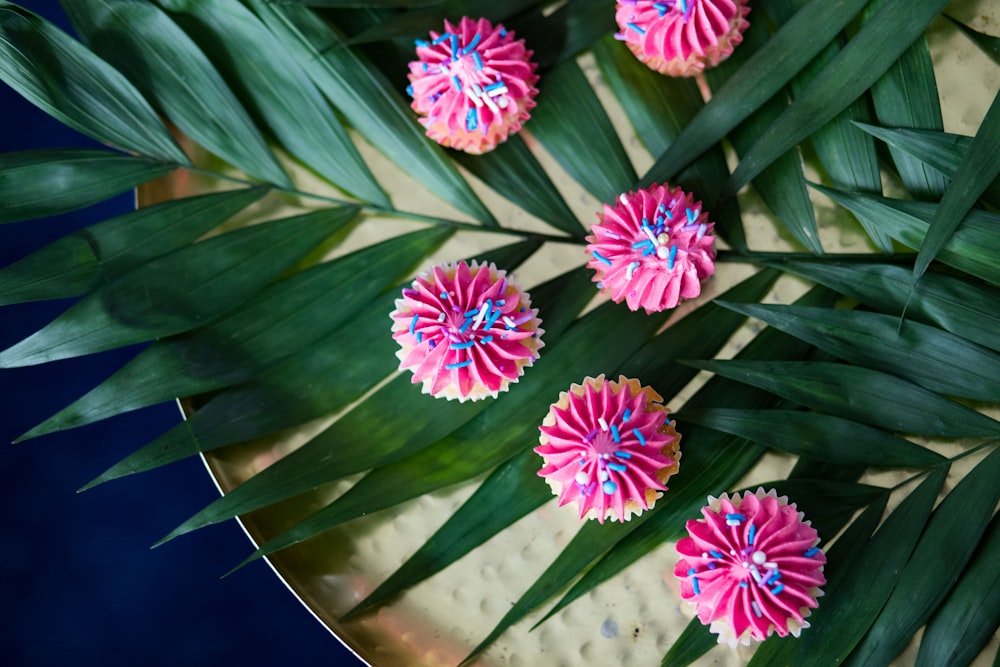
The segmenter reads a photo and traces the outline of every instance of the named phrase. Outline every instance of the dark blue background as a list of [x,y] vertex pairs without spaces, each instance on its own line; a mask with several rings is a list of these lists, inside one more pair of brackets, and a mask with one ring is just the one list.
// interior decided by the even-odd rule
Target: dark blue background
[[[134,449],[172,427],[180,418],[176,407],[169,403],[86,427],[13,445],[11,441],[96,385],[136,352],[134,348],[29,368],[0,370],[0,504],[4,518],[0,549],[0,661],[9,666],[105,665],[112,666],[217,666],[221,664],[360,665],[304,608],[260,560],[221,580],[220,576],[250,553],[251,546],[235,522],[197,532],[150,551],[149,546],[218,495],[199,460],[187,460],[159,470],[115,481],[79,495],[74,491]],[[0,82],[0,152],[95,145],[44,114]],[[72,230],[130,210],[133,196],[127,194],[101,205],[55,218],[0,225],[0,268]],[[10,346],[56,316],[69,304],[45,302],[0,308],[0,349]],[[56,0],[25,0],[21,4],[68,29]]]

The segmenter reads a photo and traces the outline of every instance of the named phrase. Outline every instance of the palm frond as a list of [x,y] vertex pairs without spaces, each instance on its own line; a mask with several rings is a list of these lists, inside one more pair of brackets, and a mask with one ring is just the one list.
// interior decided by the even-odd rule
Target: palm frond
[[[160,541],[240,516],[260,544],[244,563],[266,556],[301,587],[311,586],[300,555],[331,548],[322,536],[346,536],[358,544],[435,499],[451,499],[422,533],[367,575],[365,589],[313,608],[332,627],[353,639],[364,634],[366,615],[456,575],[499,542],[516,551],[524,522],[551,521],[524,549],[539,548],[513,576],[489,581],[503,601],[463,628],[449,661],[498,660],[494,642],[515,637],[538,650],[550,619],[560,616],[573,656],[580,654],[572,612],[641,572],[644,589],[660,585],[672,547],[707,496],[766,482],[798,504],[829,544],[826,595],[800,640],[770,638],[749,664],[886,664],[914,641],[919,665],[969,661],[987,644],[1000,619],[996,581],[1000,379],[1000,221],[995,211],[1000,163],[1000,94],[976,127],[948,127],[926,31],[960,30],[941,20],[944,0],[771,0],[755,6],[744,44],[700,82],[666,79],[643,66],[614,38],[613,12],[603,0],[489,2],[485,0],[81,0],[65,5],[82,43],[16,4],[0,1],[0,78],[41,109],[108,146],[99,150],[38,150],[0,155],[0,223],[30,220],[85,207],[159,178],[184,185],[161,203],[83,228],[0,270],[0,305],[77,297],[62,315],[0,353],[0,367],[25,366],[155,340],[104,382],[21,437],[33,438],[182,396],[189,419],[115,464],[84,488],[196,455],[206,456],[228,491]],[[388,317],[400,288],[418,269],[455,256],[494,262],[524,278],[545,327],[541,359],[499,400],[465,403],[431,399],[399,373]],[[603,373],[638,377],[668,398],[683,432],[681,468],[658,505],[624,524],[583,524],[553,510],[532,449],[546,408],[573,382]],[[464,13],[504,22],[536,52],[541,94],[525,131],[483,157],[448,152],[425,137],[402,93],[412,40]],[[723,241],[715,283],[677,312],[646,315],[596,297],[583,245],[599,203],[666,178],[692,191],[712,213]],[[634,656],[666,665],[688,665],[713,648],[715,638],[695,620],[666,648],[636,629]],[[960,25],[989,54],[998,42]],[[596,663],[625,660],[610,641]]]

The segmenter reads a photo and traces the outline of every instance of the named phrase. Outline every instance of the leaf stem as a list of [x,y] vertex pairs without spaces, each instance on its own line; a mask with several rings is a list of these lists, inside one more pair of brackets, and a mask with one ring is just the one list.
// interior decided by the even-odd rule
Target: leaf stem
[[916,256],[914,253],[879,254],[875,253],[840,253],[817,255],[806,252],[760,252],[756,251],[740,252],[729,250],[720,250],[715,261],[722,262],[749,263],[767,263],[778,264],[788,261],[799,261],[819,263],[858,262],[871,262],[905,264],[912,264]]

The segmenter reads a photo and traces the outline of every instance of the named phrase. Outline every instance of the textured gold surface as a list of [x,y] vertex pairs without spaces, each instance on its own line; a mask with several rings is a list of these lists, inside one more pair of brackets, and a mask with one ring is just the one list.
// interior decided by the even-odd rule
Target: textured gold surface
[[[407,559],[472,492],[481,479],[476,480],[349,523],[269,558],[274,570],[317,618],[368,662],[379,667],[443,667],[456,665],[488,632],[569,541],[580,525],[572,508],[558,508],[550,502],[447,569],[361,619],[345,624],[337,620]],[[535,613],[503,635],[475,664],[484,666],[657,665],[694,613],[681,602],[671,572],[676,556],[671,542],[663,545],[532,632],[528,632],[544,611]],[[948,131],[973,135],[1000,83],[1000,70],[941,19],[929,33]],[[221,489],[227,491],[307,441],[334,417],[266,440],[206,454],[206,463]],[[259,545],[344,492],[356,477],[245,517],[242,521],[251,539]],[[365,156],[399,208],[463,217],[427,194],[406,175],[359,142]],[[515,273],[529,287],[585,260],[581,247],[551,243]],[[859,230],[847,224],[824,197],[814,194],[824,246],[829,250],[866,251],[870,248]],[[180,171],[140,189],[140,206],[228,186]],[[788,243],[762,212],[763,206],[754,196],[741,195],[750,243],[755,250],[787,249]],[[552,175],[572,208],[584,222],[592,220],[600,204],[578,188],[530,138],[530,121],[524,136]],[[580,59],[623,137],[637,170],[641,173],[653,162],[629,128],[617,104],[602,86],[591,59]],[[1000,36],[1000,8],[994,0],[955,2],[948,12],[980,31]],[[391,220],[359,226],[332,255],[340,255],[388,236],[420,227],[414,223]],[[425,264],[466,256],[509,241],[503,236],[469,233],[449,242]],[[297,212],[298,202],[271,194],[233,223],[238,225]],[[540,223],[471,180],[504,225],[532,229]],[[724,290],[753,271],[745,266],[721,265],[700,303]],[[792,458],[770,455],[743,481],[748,484],[786,475]],[[743,665],[753,652],[742,649],[712,651],[699,665]],[[795,279],[781,279],[769,300],[787,304],[805,289]],[[329,188],[290,165],[302,190],[330,193]],[[754,334],[750,326],[732,339],[721,356],[731,356]],[[953,466],[947,489],[979,459],[970,457]],[[887,487],[902,476],[882,473],[867,480]],[[902,665],[914,663],[917,648],[911,645],[897,661]],[[669,402],[676,411],[695,388],[694,384]],[[997,636],[975,664],[984,665],[997,648]],[[679,309],[678,318],[691,309],[690,304]],[[953,445],[940,449],[954,455]],[[821,536],[826,547],[833,536]],[[669,503],[669,491],[659,503]]]

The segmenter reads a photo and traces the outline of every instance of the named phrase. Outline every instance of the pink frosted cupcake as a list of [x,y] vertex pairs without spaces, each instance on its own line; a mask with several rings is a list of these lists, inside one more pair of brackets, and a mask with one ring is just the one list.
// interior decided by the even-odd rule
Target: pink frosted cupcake
[[591,256],[588,266],[597,272],[593,279],[600,288],[608,290],[615,303],[624,301],[633,312],[642,307],[648,314],[675,307],[683,299],[695,298],[701,294],[701,281],[714,273],[715,243],[714,224],[691,195],[678,188],[655,184],[644,190],[622,194],[614,206],[606,204],[597,224],[592,225],[593,235],[587,237],[587,250]]
[[643,387],[639,381],[621,376],[617,382],[609,381],[602,375],[596,378],[586,378],[582,385],[573,384],[568,392],[562,392],[539,428],[541,445],[533,450],[544,458],[544,465],[538,474],[545,478],[559,499],[559,507],[576,501],[580,517],[596,518],[601,524],[606,519],[625,521],[651,507],[667,488],[664,482],[678,470],[680,436],[667,418],[669,409],[662,405],[662,398],[649,387]]
[[540,354],[542,331],[536,309],[531,309],[530,296],[492,265],[462,262],[439,265],[428,273],[420,273],[395,303],[396,309],[391,313],[393,337],[401,346],[396,356],[401,360],[400,368],[413,370],[412,383],[423,383],[422,391],[436,397],[478,400],[506,390]]
[[418,40],[416,52],[419,60],[409,63],[411,84],[407,90],[413,99],[411,106],[421,117],[420,121],[427,129],[427,135],[442,145],[475,154],[488,152],[507,139],[509,134],[517,132],[530,116],[529,112],[535,105],[536,64],[530,61],[532,51],[526,50],[523,42],[499,25],[495,29],[488,20],[463,17],[456,28],[446,20],[444,33],[430,32],[430,41]]
[[618,0],[616,11],[616,19],[621,31],[615,35],[618,40],[624,41],[632,52],[651,69],[670,76],[692,76],[704,70],[706,66],[713,67],[730,56],[735,46],[742,42],[742,32],[750,25],[745,19],[750,10],[746,0],[668,0],[661,2],[638,0]]
[[818,547],[817,532],[796,508],[772,489],[765,493],[762,487],[754,493],[735,494],[731,500],[725,493],[719,499],[709,498],[709,505],[702,509],[703,519],[687,521],[688,536],[678,542],[676,548],[682,558],[674,568],[674,575],[680,579],[682,598],[695,604],[699,620],[719,636],[719,643],[750,645],[752,641],[761,641],[774,633],[782,637],[790,633],[796,637],[809,624],[804,620],[817,605],[816,598],[822,595],[820,588],[826,582],[823,572],[826,556]]

